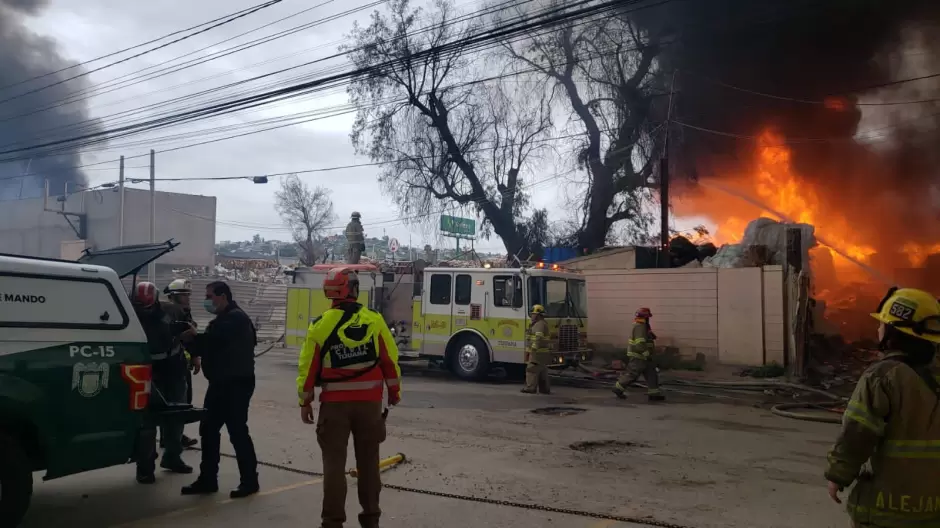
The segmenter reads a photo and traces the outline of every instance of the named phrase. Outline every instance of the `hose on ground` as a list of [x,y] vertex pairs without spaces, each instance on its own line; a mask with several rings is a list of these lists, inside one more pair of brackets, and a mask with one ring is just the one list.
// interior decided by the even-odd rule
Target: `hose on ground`
[[787,403],[775,405],[771,408],[771,412],[776,415],[782,417],[800,420],[825,423],[842,424],[841,416],[830,416],[815,414],[791,412],[791,409],[805,409],[807,408],[827,411],[831,413],[838,413],[822,405],[810,403]]
[[815,394],[836,402],[842,402],[843,398],[829,392],[804,385],[795,383],[785,382],[755,381],[727,381],[723,382],[713,381],[694,381],[678,379],[673,379],[663,383],[714,388],[742,388],[765,389],[790,389]]

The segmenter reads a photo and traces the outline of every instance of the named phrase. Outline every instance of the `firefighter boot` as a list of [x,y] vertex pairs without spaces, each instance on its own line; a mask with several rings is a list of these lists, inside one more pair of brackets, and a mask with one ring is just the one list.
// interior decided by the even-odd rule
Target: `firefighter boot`
[[625,400],[627,399],[627,396],[625,390],[619,382],[617,382],[612,390],[618,399]]

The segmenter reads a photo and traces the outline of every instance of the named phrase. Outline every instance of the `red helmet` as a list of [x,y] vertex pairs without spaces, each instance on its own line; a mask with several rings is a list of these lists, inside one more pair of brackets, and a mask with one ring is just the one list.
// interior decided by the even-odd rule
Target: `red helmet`
[[637,318],[641,318],[648,319],[652,317],[652,314],[650,309],[646,307],[642,307],[637,310],[635,316]]
[[324,295],[329,299],[338,301],[347,300],[356,300],[356,293],[354,290],[358,285],[358,276],[355,271],[347,267],[338,267],[329,270],[323,284]]
[[136,286],[132,302],[136,305],[146,308],[154,305],[158,299],[158,292],[156,286],[150,282],[139,282]]

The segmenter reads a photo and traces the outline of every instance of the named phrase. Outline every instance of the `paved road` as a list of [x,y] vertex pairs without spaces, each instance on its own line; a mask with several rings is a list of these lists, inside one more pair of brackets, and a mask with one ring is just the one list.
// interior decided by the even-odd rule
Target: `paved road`
[[[553,396],[535,397],[519,394],[517,385],[505,383],[464,383],[436,376],[411,375],[405,379],[403,404],[391,412],[384,455],[405,452],[410,462],[386,471],[386,484],[532,504],[543,504],[636,519],[652,519],[692,527],[780,528],[793,526],[840,527],[846,524],[841,510],[828,502],[821,476],[827,446],[837,431],[830,425],[783,420],[759,409],[672,398],[666,405],[648,405],[639,394],[622,404],[601,391],[556,386]],[[261,473],[263,493],[248,500],[230,501],[225,494],[207,498],[181,497],[178,489],[192,477],[162,474],[155,486],[140,486],[133,481],[133,466],[124,466],[45,483],[37,480],[34,504],[25,524],[26,528],[135,526],[230,527],[264,526],[268,528],[316,526],[322,493],[320,478],[263,466]],[[312,428],[300,423],[295,400],[293,358],[279,350],[258,359],[258,387],[252,406],[251,426],[261,460],[313,473],[321,466]],[[564,515],[386,489],[382,497],[384,527],[542,527],[601,528],[642,526],[595,518]],[[225,459],[221,477],[223,488],[237,484],[234,461]],[[534,408],[575,407],[578,414],[559,416],[533,413]],[[349,526],[356,525],[355,483],[350,479]],[[184,455],[191,464],[198,464],[198,451]]]

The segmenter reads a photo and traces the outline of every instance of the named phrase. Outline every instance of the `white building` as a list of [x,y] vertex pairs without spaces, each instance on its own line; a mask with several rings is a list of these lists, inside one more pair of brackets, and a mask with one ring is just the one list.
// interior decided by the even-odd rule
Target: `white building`
[[[0,201],[0,253],[6,253],[51,258],[77,259],[85,248],[105,249],[121,245],[150,243],[151,193],[147,190],[125,188],[123,237],[121,231],[121,193],[116,189],[75,193],[66,198],[51,196],[45,203],[41,198]],[[178,248],[160,259],[159,264],[179,266],[214,266],[216,197],[162,192],[156,192],[156,214],[155,241],[160,243],[172,238],[181,244]],[[73,213],[67,216],[49,210]]]

